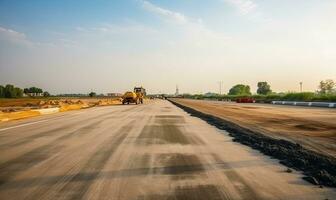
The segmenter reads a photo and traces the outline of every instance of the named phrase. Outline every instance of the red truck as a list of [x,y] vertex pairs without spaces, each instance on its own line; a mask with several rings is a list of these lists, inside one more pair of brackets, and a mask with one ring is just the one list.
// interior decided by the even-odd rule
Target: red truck
[[250,97],[241,97],[243,98],[238,98],[236,99],[236,103],[255,103],[256,102],[255,99],[254,99]]

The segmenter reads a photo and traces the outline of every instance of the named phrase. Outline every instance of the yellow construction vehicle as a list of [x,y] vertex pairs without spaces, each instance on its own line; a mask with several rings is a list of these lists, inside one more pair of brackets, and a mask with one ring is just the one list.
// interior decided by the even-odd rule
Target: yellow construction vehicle
[[143,100],[146,94],[146,90],[142,87],[135,87],[133,92],[129,91],[124,94],[122,98],[122,103],[124,104],[128,103],[127,104],[131,103],[140,104],[140,103],[143,104]]

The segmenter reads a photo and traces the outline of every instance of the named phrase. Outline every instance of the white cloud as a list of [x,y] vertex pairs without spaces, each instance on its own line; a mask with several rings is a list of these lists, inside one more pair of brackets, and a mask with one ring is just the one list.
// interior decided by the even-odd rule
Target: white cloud
[[234,7],[238,12],[240,15],[245,16],[246,16],[247,19],[254,22],[269,24],[274,22],[273,19],[264,16],[264,15],[260,10],[257,3],[256,4],[254,0],[222,0],[222,1],[227,3]]
[[188,23],[188,20],[186,16],[180,13],[176,12],[166,9],[160,7],[149,2],[144,0],[143,2],[142,0],[143,7],[147,10],[156,14],[160,15],[160,16],[168,18],[170,20],[179,24],[183,24]]
[[[11,29],[3,28],[5,27],[0,27],[0,40],[11,43],[11,44],[23,46],[31,48],[46,48],[67,47],[72,47],[77,45],[77,43],[73,40],[67,39],[65,34],[62,33],[63,38],[60,38],[53,41],[45,42],[37,41],[33,41],[28,38],[25,33],[22,33]],[[61,34],[56,32],[50,32],[54,34],[54,35],[58,35],[61,36]]]
[[143,25],[141,24],[135,23],[120,25],[113,24],[107,23],[105,23],[100,26],[101,27],[94,28],[92,29],[97,30],[106,33],[116,34],[135,33],[144,33],[146,34],[157,33],[157,30],[154,29]]
[[0,39],[3,40],[8,41],[14,43],[20,44],[24,44],[28,45],[33,43],[32,42],[28,40],[25,34],[23,33],[18,32],[11,29],[3,28],[5,27],[0,27]]
[[80,26],[78,26],[74,29],[77,31],[83,32],[88,31],[86,29]]
[[79,32],[94,34],[102,33],[103,34],[118,34],[137,33],[141,33],[148,34],[157,33],[158,31],[153,28],[137,23],[133,21],[126,24],[122,24],[122,25],[119,24],[103,23],[95,27],[87,27],[89,28],[81,27],[76,27],[75,30]]
[[211,48],[223,42],[225,43],[230,38],[225,34],[214,31],[205,26],[204,22],[201,18],[195,19],[188,17],[181,13],[163,8],[144,0],[141,0],[143,8],[148,11],[162,17],[166,21],[170,22],[174,22],[173,25],[182,25],[184,26],[170,27],[169,31],[172,33],[181,33],[180,37],[171,38],[171,34],[168,38],[170,38],[168,43],[170,47],[175,48],[189,48],[200,47],[204,48],[207,47]]
[[254,1],[250,0],[225,0],[223,1],[227,2],[235,7],[236,7],[241,14],[245,15],[251,13],[255,11],[257,7],[257,5]]

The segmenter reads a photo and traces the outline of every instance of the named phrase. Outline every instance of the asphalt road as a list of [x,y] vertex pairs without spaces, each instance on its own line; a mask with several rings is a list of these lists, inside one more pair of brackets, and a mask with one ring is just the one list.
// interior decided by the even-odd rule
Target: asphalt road
[[226,133],[211,126],[199,119],[191,116],[168,102],[159,100],[149,102],[144,105],[109,106],[69,112],[0,124],[0,199],[140,199],[185,199],[287,199],[336,199],[336,190],[329,188],[319,188],[302,180],[299,172],[285,173],[286,168],[277,162],[245,146],[232,142],[230,137]]

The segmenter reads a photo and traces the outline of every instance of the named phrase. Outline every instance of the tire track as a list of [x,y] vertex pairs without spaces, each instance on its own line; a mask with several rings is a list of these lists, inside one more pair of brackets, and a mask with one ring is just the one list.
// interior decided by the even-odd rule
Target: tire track
[[[78,173],[70,174],[69,173],[74,170],[78,171],[75,167],[66,174],[62,176],[57,177],[57,179],[53,180],[52,186],[39,190],[28,197],[27,199],[35,199],[42,198],[49,199],[48,194],[50,190],[54,191],[58,191],[55,198],[68,199],[80,199],[84,196],[86,192],[93,183],[93,181],[99,178],[100,172],[108,161],[112,156],[122,142],[127,136],[127,134],[132,128],[132,124],[137,120],[133,120],[114,132],[120,132],[116,135],[113,135],[100,145],[99,149],[94,153],[92,155],[88,161],[82,166],[81,166]],[[140,107],[132,107],[126,110],[134,110],[126,114],[119,114],[118,117],[120,119],[127,119],[135,113],[133,112],[138,112],[147,108],[142,106]]]
[[[106,115],[106,114],[102,114],[97,116],[96,116],[85,119],[60,127],[55,128],[50,130],[45,131],[32,135],[22,138],[12,142],[7,143],[0,145],[0,149],[16,148],[16,147],[27,144],[37,139],[41,138],[55,135],[55,133],[69,128],[74,126],[74,124],[79,124],[83,122],[88,121],[99,118]],[[111,113],[113,114],[108,113],[109,115],[102,119],[103,120],[105,120],[115,115],[115,113]]]
[[130,122],[126,125],[120,128],[117,136],[110,137],[110,139],[104,142],[98,150],[96,151],[79,171],[78,173],[71,177],[65,185],[61,188],[60,192],[65,199],[69,199],[73,200],[82,199],[88,190],[91,185],[93,184],[95,179],[99,176],[99,172],[103,169],[105,165],[108,161],[113,155],[125,139],[130,131],[132,130],[133,126],[135,120]]
[[63,147],[60,143],[80,133],[84,130],[87,130],[88,127],[96,126],[102,122],[100,121],[94,122],[81,128],[71,132],[63,135],[39,147],[27,152],[20,156],[14,159],[4,163],[0,165],[0,186],[4,184],[19,173],[23,171],[27,170],[37,164],[51,157],[51,155],[55,153]]
[[217,154],[212,154],[212,156],[216,162],[216,163],[220,163],[220,167],[225,169],[223,172],[225,176],[229,179],[233,186],[239,193],[243,200],[244,199],[254,200],[263,199],[258,196],[258,195],[248,183],[228,164],[221,159]]
[[[24,171],[28,170],[39,163],[48,159],[53,155],[55,155],[64,145],[59,144],[71,138],[84,134],[88,134],[90,133],[105,120],[110,118],[112,116],[117,114],[115,113],[109,115],[102,119],[97,118],[97,116],[87,119],[81,121],[81,122],[96,118],[99,119],[85,126],[75,130],[62,135],[58,137],[39,147],[35,148],[12,160],[6,162],[0,165],[0,190],[6,189],[5,184],[20,173]],[[118,118],[126,118],[131,114],[122,114],[122,116],[118,116]],[[137,110],[141,107],[132,107],[125,110],[130,110],[135,109]],[[98,117],[106,115],[110,113],[103,113],[105,114],[98,115]]]
[[[86,134],[88,134],[93,131],[96,127],[107,119],[116,114],[116,112],[107,116],[102,119],[99,119],[89,124],[74,131],[69,132],[60,136],[41,146],[29,151],[18,157],[14,159],[1,164],[0,165],[0,186],[4,185],[7,182],[21,172],[29,169],[39,163],[49,158],[59,150],[62,148],[61,142],[63,142],[75,136]],[[119,118],[125,118],[131,114],[125,115],[124,113],[123,116],[119,116]],[[135,108],[134,107],[127,109],[127,110],[131,110]],[[81,120],[81,122],[89,120],[87,119]],[[98,115],[103,117],[106,114]],[[92,117],[95,118],[98,116],[94,116],[96,117]]]

